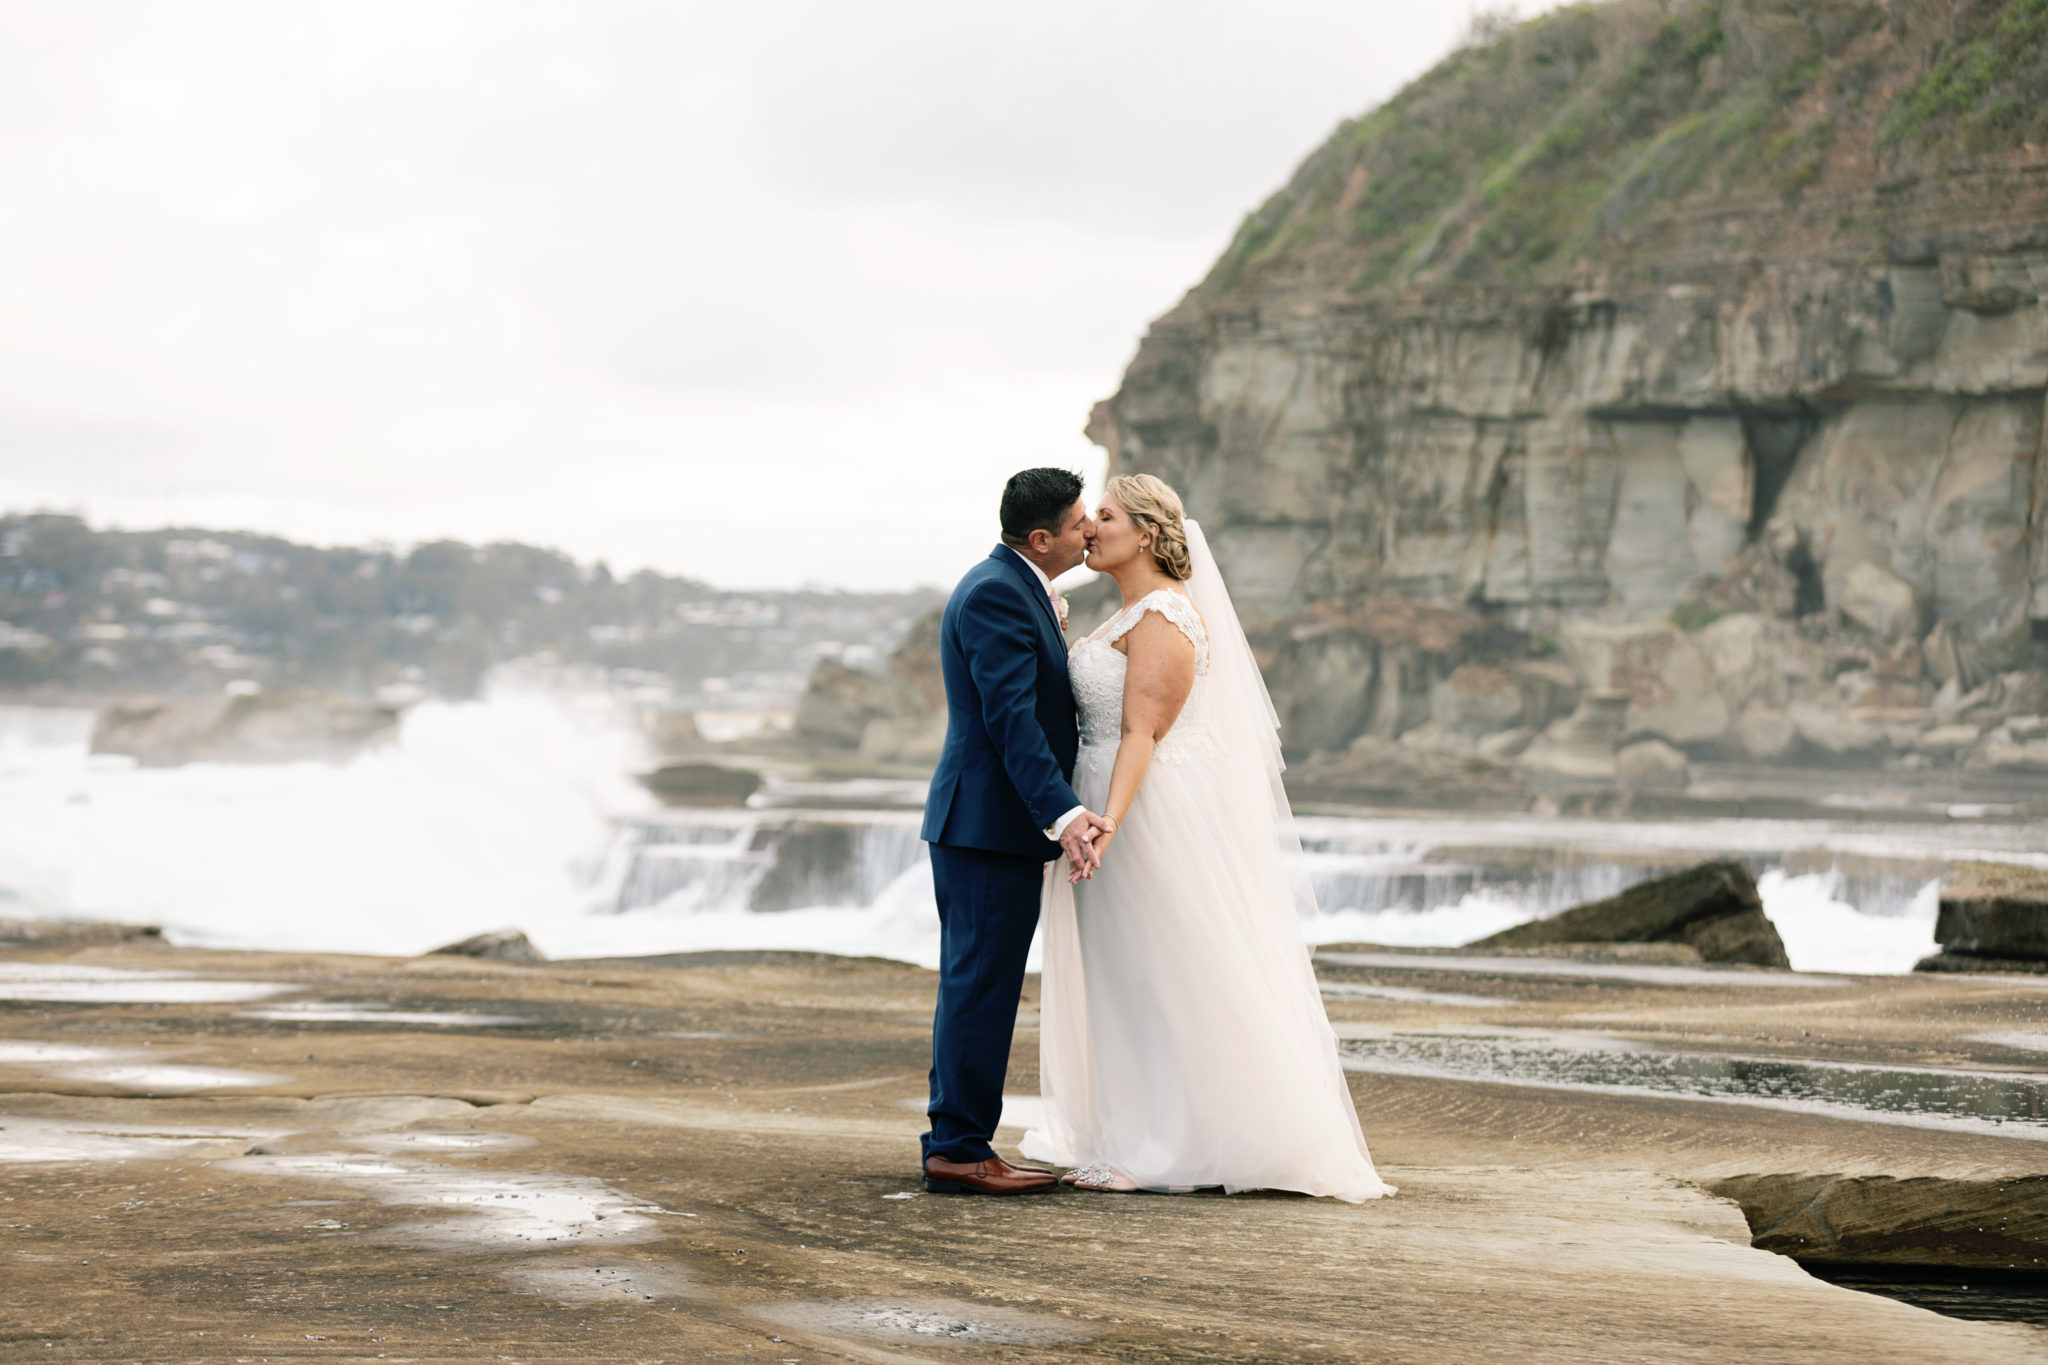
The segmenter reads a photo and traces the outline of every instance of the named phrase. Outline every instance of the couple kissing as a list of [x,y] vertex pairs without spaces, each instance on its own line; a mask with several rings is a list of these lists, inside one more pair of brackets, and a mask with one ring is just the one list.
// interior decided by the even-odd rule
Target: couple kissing
[[[1299,920],[1315,909],[1284,789],[1277,717],[1205,537],[1170,486],[1149,475],[1115,476],[1092,511],[1073,472],[1037,467],[1011,477],[1000,500],[1001,542],[957,583],[942,616],[940,650],[949,726],[923,815],[941,927],[941,962],[922,1164],[926,1191],[1007,1196],[1069,1187],[1098,1192],[1282,1189],[1356,1202],[1395,1193],[1375,1172],[1325,1014]],[[1042,925],[1041,1078],[1045,1123],[1025,1135],[1023,1154],[1068,1171],[1009,1163],[992,1146],[1030,946]],[[1054,579],[1082,563],[1116,581],[1121,609],[1070,649]]]

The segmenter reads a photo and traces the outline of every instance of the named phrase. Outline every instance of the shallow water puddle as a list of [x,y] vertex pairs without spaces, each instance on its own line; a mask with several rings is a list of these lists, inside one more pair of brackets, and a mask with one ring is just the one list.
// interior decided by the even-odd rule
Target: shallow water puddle
[[55,963],[0,962],[0,999],[62,1003],[234,1003],[264,999],[302,989],[288,984],[254,981],[201,979],[182,972],[134,970]]
[[402,1024],[444,1027],[499,1027],[525,1024],[533,1021],[524,1016],[454,1010],[440,1011],[413,1011],[395,1010],[380,1002],[340,1002],[311,1001],[288,1003],[264,1009],[237,1012],[236,1017],[267,1021],[301,1023],[325,1023],[330,1022]]
[[0,1116],[0,1163],[101,1162],[237,1155],[254,1139],[275,1135],[275,1130],[228,1130],[180,1125],[92,1123]]
[[2048,1141],[2048,1075],[1931,1068],[1897,1068],[1845,1063],[1671,1051],[1603,1035],[1506,1030],[1429,1030],[1372,1032],[1354,1027],[1345,1029],[1340,1048],[1346,1069],[1368,1073],[1493,1082],[1596,1093],[1633,1094],[1750,1105],[1907,1126]]
[[1354,983],[1320,982],[1319,989],[1323,997],[1335,999],[1371,999],[1405,1003],[1432,1004],[1466,1008],[1486,1008],[1516,1006],[1523,1002],[1505,998],[1443,992],[1434,992],[1410,988]]
[[278,1085],[295,1079],[288,1075],[235,1068],[157,1062],[146,1050],[105,1048],[42,1042],[0,1040],[0,1065],[23,1068],[54,1079],[121,1088],[139,1094],[184,1094],[216,1089]]
[[941,1299],[889,1300],[858,1299],[850,1300],[794,1300],[764,1304],[751,1310],[755,1316],[788,1329],[863,1340],[903,1344],[980,1346],[993,1345],[1035,1346],[1087,1341],[1097,1334],[1092,1328],[1059,1317],[982,1304]]
[[530,1251],[551,1244],[630,1243],[657,1239],[663,1235],[654,1216],[671,1212],[615,1189],[595,1178],[536,1172],[462,1169],[394,1156],[370,1156],[329,1152],[241,1157],[221,1164],[225,1169],[308,1180],[355,1189],[387,1205],[429,1208],[450,1215],[407,1221],[379,1231],[379,1240],[447,1251]]
[[686,1297],[696,1293],[688,1272],[681,1267],[656,1263],[551,1259],[532,1259],[499,1272],[519,1289],[559,1302],[614,1302]]
[[2038,1052],[2048,1052],[2048,1031],[2028,1030],[1998,1030],[1965,1035],[1967,1040],[1988,1043],[2023,1051]]
[[401,1131],[369,1134],[351,1139],[351,1144],[381,1153],[424,1155],[429,1153],[444,1156],[479,1156],[497,1152],[519,1150],[537,1145],[537,1139],[518,1134],[480,1131],[451,1132],[433,1131]]
[[1723,968],[1621,963],[1590,963],[1556,958],[1331,951],[1317,951],[1313,957],[1318,964],[1386,969],[1593,980],[1620,980],[1659,985],[1777,988],[1827,988],[1851,985],[1852,979],[1840,976],[1732,967]]

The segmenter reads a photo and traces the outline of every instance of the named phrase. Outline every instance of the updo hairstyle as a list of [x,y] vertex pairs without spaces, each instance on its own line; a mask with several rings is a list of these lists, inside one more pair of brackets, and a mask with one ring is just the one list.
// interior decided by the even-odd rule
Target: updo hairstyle
[[1150,552],[1163,570],[1176,580],[1185,581],[1191,576],[1192,568],[1185,527],[1183,503],[1177,493],[1165,482],[1147,473],[1114,477],[1107,481],[1106,491],[1123,509],[1137,528],[1151,539]]

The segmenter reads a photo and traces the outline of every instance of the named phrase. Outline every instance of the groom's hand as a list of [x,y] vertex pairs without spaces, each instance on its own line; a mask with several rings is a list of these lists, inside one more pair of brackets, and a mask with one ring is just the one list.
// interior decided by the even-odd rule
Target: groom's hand
[[[1116,833],[1113,823],[1109,823],[1107,828],[1099,830],[1092,837],[1092,848],[1095,864],[1099,866],[1108,847]],[[1069,874],[1069,885],[1075,884],[1082,880],[1092,878],[1094,868],[1071,868]]]
[[1113,830],[1114,823],[1099,815],[1084,810],[1071,820],[1061,834],[1059,842],[1069,862],[1073,875],[1070,880],[1091,876],[1101,862],[1093,842],[1097,833]]

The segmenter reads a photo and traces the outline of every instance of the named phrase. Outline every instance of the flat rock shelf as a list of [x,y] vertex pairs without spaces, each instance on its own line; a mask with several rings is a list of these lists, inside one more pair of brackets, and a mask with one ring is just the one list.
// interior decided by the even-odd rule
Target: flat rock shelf
[[[1803,977],[1771,970],[1345,946],[1317,960],[1365,1129],[1398,1197],[1356,1207],[1282,1194],[1121,1197],[1070,1191],[1007,1201],[926,1196],[915,1175],[934,976],[891,961],[763,952],[549,963],[206,952],[135,941],[13,951],[4,965],[32,990],[0,995],[0,1350],[40,1361],[279,1359],[826,1361],[1009,1359],[1093,1361],[2048,1360],[2034,1256],[2048,1263],[2047,1148],[2030,1099],[2048,1080],[2048,982],[2030,976]],[[1036,981],[1027,983],[1005,1123],[1029,1122],[1037,1086]]]

